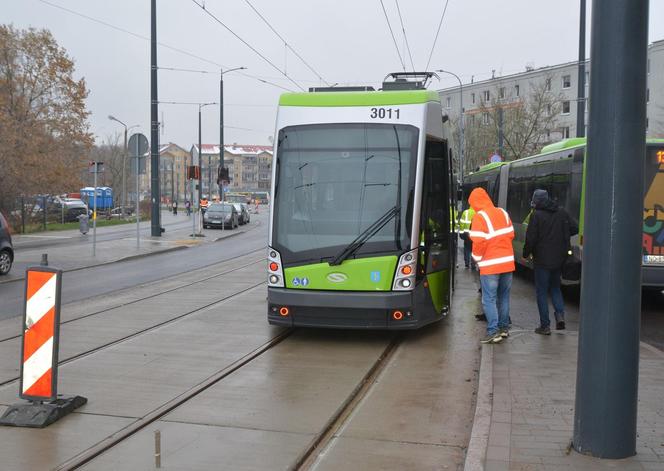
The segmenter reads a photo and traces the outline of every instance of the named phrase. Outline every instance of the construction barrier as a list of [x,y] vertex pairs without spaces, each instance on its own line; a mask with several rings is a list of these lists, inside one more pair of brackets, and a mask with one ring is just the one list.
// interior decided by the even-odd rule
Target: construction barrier
[[31,402],[11,405],[0,419],[0,425],[8,425],[32,427],[45,427],[87,402],[85,398],[78,396],[68,397],[58,396],[57,390],[61,287],[62,283],[62,271],[48,266],[31,267],[26,270],[25,297],[25,305],[23,317],[19,397]]

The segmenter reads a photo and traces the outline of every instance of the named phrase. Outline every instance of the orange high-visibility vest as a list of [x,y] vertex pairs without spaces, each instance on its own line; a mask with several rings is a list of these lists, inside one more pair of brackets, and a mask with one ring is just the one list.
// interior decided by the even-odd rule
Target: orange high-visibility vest
[[480,275],[498,274],[511,272],[515,271],[515,263],[512,242],[514,235],[514,229],[508,214],[504,209],[495,207],[486,191],[481,188],[475,188],[469,196],[469,203],[476,213],[472,220],[469,235],[473,243],[472,256],[480,270]]

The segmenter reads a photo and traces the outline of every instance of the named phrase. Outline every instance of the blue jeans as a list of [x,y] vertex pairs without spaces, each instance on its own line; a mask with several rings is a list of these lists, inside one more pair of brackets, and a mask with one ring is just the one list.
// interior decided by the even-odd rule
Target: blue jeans
[[510,291],[512,283],[512,272],[499,274],[489,275],[481,275],[480,280],[482,291],[482,303],[485,314],[487,318],[487,335],[493,335],[500,329],[507,329],[509,324]]
[[540,318],[540,327],[545,328],[550,326],[548,296],[550,291],[552,301],[555,311],[556,320],[564,320],[564,303],[561,291],[561,269],[550,270],[543,268],[539,268],[535,267],[534,271],[538,310]]

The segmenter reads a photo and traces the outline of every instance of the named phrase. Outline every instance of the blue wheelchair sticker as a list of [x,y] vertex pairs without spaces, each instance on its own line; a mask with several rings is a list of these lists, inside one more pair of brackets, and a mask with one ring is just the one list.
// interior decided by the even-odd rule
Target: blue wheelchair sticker
[[371,280],[376,283],[377,283],[380,281],[381,275],[379,271],[372,271],[371,274]]
[[292,285],[297,287],[298,286],[300,285],[300,279],[296,277],[292,279]]

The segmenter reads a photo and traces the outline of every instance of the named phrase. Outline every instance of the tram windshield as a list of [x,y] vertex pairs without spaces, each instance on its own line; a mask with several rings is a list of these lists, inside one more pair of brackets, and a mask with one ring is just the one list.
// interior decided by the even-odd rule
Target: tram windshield
[[392,218],[353,252],[353,256],[391,253],[409,248],[412,212],[411,210],[419,132],[417,128],[407,125],[375,124],[322,124],[287,127],[280,131],[277,152],[273,223],[273,246],[280,251],[285,263],[308,261],[330,261],[393,208],[398,210]]
[[664,146],[647,146],[647,152],[645,178],[645,185],[643,239],[643,246],[644,264],[664,265]]

